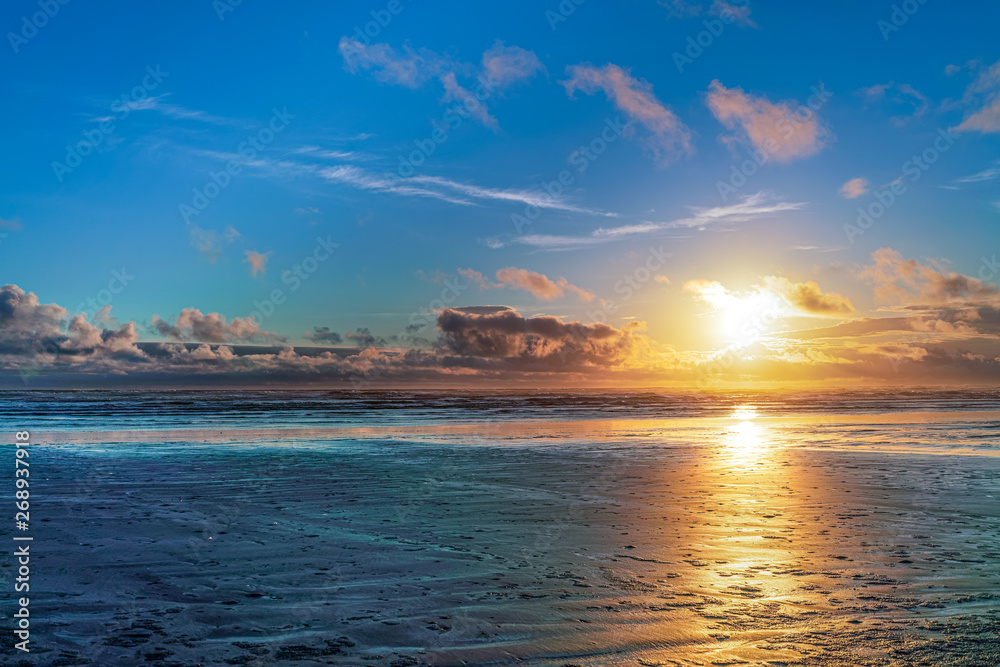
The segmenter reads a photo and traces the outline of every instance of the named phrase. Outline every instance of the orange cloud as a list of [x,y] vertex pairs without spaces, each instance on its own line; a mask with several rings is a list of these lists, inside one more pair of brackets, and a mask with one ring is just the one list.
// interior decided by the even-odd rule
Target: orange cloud
[[594,299],[594,294],[572,284],[565,279],[561,277],[554,281],[542,274],[513,267],[508,267],[497,271],[496,278],[501,284],[525,290],[542,300],[550,300],[562,296],[568,292],[574,294],[584,301],[590,301]]
[[266,268],[267,262],[271,255],[271,252],[263,253],[248,250],[246,253],[246,257],[245,261],[250,264],[251,270],[251,275],[254,277],[266,273]]
[[629,70],[610,63],[601,68],[586,64],[567,67],[567,73],[570,78],[562,83],[570,97],[579,89],[587,94],[593,94],[600,90],[626,115],[646,128],[652,134],[644,144],[659,162],[666,165],[684,154],[693,153],[690,130],[681,121],[677,115],[654,96],[651,83],[632,77]]
[[904,259],[900,253],[890,248],[881,248],[872,254],[873,263],[865,267],[858,273],[859,277],[873,284],[876,297],[884,302],[913,306],[935,306],[961,304],[995,304],[1000,302],[1000,291],[995,284],[946,270],[941,261],[929,260],[926,264],[913,259]]
[[727,129],[738,131],[738,139],[750,144],[770,159],[786,162],[815,154],[823,147],[828,132],[820,123],[816,112],[808,106],[802,106],[792,101],[773,103],[763,97],[755,97],[746,93],[740,88],[729,89],[715,79],[710,85],[707,100],[708,105],[713,114]]
[[848,181],[841,187],[840,192],[841,196],[848,199],[854,199],[868,192],[869,184],[868,180],[864,178],[855,178]]
[[758,317],[766,313],[773,318],[812,316],[817,317],[844,317],[856,312],[854,307],[848,299],[834,292],[823,292],[817,283],[811,281],[795,283],[784,277],[765,276],[763,283],[742,294],[731,291],[718,281],[694,280],[686,282],[683,289],[720,311],[745,313],[748,317],[752,314]]
[[569,282],[566,278],[561,277],[553,280],[543,274],[514,267],[507,267],[497,271],[495,275],[497,282],[493,282],[483,274],[470,268],[466,269],[458,269],[458,273],[481,289],[496,289],[504,287],[508,287],[527,291],[540,300],[547,301],[563,296],[568,293],[573,294],[582,300],[589,302],[595,298],[594,294]]

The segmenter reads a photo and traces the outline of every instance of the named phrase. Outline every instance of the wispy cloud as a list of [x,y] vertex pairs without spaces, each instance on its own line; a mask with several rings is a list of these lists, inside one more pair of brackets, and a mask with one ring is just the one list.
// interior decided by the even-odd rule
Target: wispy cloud
[[911,85],[904,83],[891,82],[874,85],[860,90],[861,95],[869,102],[878,102],[887,101],[899,108],[907,109],[908,113],[893,116],[890,120],[899,127],[909,120],[921,117],[930,109],[929,99]]
[[500,201],[553,210],[612,217],[618,214],[576,206],[558,197],[554,197],[540,191],[491,188],[464,183],[434,176],[416,176],[408,178],[388,178],[351,166],[338,166],[320,170],[319,174],[328,180],[345,183],[362,189],[388,192],[401,195],[433,198],[460,205],[474,205],[477,201]]
[[[578,90],[591,95],[601,90],[615,106],[628,116],[630,120],[643,126],[650,133],[642,142],[660,164],[669,164],[682,156],[693,152],[690,130],[674,112],[656,98],[650,83],[632,76],[629,70],[613,64],[598,67],[588,64],[567,67],[568,80],[561,82],[570,97]],[[634,132],[634,125],[626,129],[626,134]]]
[[977,173],[973,174],[958,179],[954,182],[963,183],[974,183],[991,181],[1000,179],[1000,161],[994,163],[991,167]]
[[158,96],[151,96],[135,101],[126,102],[125,106],[129,109],[135,111],[149,110],[158,112],[170,118],[182,120],[194,120],[211,124],[226,126],[248,127],[249,125],[246,121],[218,116],[203,111],[190,109],[180,105],[171,103],[166,101],[170,94],[166,93]]
[[980,70],[978,76],[968,87],[962,99],[963,104],[974,109],[966,117],[961,124],[954,128],[957,131],[977,131],[984,134],[1000,132],[1000,60],[986,68]]
[[516,238],[511,242],[551,250],[561,250],[604,243],[626,238],[679,229],[696,229],[703,230],[711,228],[726,230],[733,224],[742,223],[780,213],[798,210],[805,206],[805,202],[788,202],[776,200],[767,193],[760,192],[743,198],[740,203],[718,207],[688,207],[692,216],[663,222],[646,221],[608,228],[600,228],[585,236],[529,235]]
[[432,198],[454,204],[468,206],[474,205],[472,201],[449,195],[440,191],[406,185],[404,179],[389,179],[352,166],[338,166],[323,169],[319,171],[319,175],[327,180],[351,185],[360,189],[387,192],[399,195]]
[[[346,69],[352,73],[367,72],[377,80],[394,85],[416,89],[433,80],[438,81],[445,91],[441,103],[456,103],[462,112],[475,118],[485,126],[495,131],[499,129],[498,121],[489,112],[485,100],[495,93],[527,80],[545,70],[540,61],[533,52],[514,46],[506,46],[499,40],[483,54],[482,63],[479,67],[447,58],[427,49],[416,49],[405,43],[401,52],[384,43],[366,45],[350,37],[341,37],[339,48]],[[461,80],[477,80],[475,93],[470,88],[473,83],[463,84]]]
[[217,261],[225,246],[241,238],[241,234],[231,226],[227,226],[221,234],[213,230],[207,230],[193,225],[190,229],[190,238],[192,246],[202,252],[208,261],[213,263]]
[[[748,0],[734,0],[734,2],[728,2],[724,0],[714,0],[707,11],[710,15],[720,17],[743,27],[758,28],[757,24],[750,18],[751,10]],[[685,0],[659,0],[660,5],[667,7],[668,11],[668,18],[689,18],[699,16],[706,12],[705,7],[702,3]]]

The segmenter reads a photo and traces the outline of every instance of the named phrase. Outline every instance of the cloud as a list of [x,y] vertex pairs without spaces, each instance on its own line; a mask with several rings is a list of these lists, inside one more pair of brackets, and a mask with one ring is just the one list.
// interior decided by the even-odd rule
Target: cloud
[[797,313],[815,316],[828,317],[838,317],[850,315],[856,312],[854,307],[848,299],[834,292],[823,292],[817,283],[813,281],[794,283],[783,277],[767,276],[764,280],[766,288],[783,299]]
[[848,181],[841,187],[840,192],[841,196],[848,199],[854,199],[861,196],[869,191],[869,181],[864,178],[855,178]]
[[739,319],[738,325],[767,316],[771,319],[795,317],[822,317],[843,318],[856,312],[852,303],[846,298],[834,292],[823,292],[817,283],[811,281],[796,283],[779,276],[765,276],[761,283],[744,292],[734,292],[718,281],[699,279],[686,281],[683,289],[698,299],[712,306],[714,310],[723,313],[728,317]]
[[281,336],[261,329],[253,317],[237,318],[227,321],[226,317],[217,313],[204,314],[196,308],[184,308],[173,324],[154,314],[151,321],[151,329],[159,335],[179,341],[194,341],[210,343],[272,341],[285,339]]
[[[459,62],[425,49],[416,50],[406,43],[400,53],[385,43],[366,45],[350,37],[341,37],[339,48],[346,69],[353,74],[368,71],[376,80],[416,90],[432,79],[438,81],[443,89],[442,103],[457,103],[455,113],[474,117],[485,126],[495,131],[500,128],[496,118],[489,113],[485,101],[494,94],[510,88],[515,84],[529,80],[545,68],[533,52],[514,46],[506,46],[499,39],[483,55],[481,68]],[[477,80],[476,91],[472,91],[459,80]]]
[[995,284],[946,270],[942,261],[932,260],[922,263],[914,259],[906,259],[897,251],[890,248],[881,248],[872,253],[873,263],[862,268],[857,276],[873,285],[876,297],[884,302],[899,305],[933,307],[958,304],[997,304],[1000,291]]
[[658,0],[658,3],[668,9],[668,18],[691,18],[699,15],[705,10],[700,2],[691,2],[688,0]]
[[195,120],[211,124],[222,126],[251,127],[246,121],[225,118],[201,111],[192,109],[164,101],[169,97],[170,92],[155,96],[148,96],[138,100],[130,100],[123,102],[123,106],[131,111],[155,111],[175,120]]
[[469,206],[474,205],[474,200],[507,202],[546,209],[611,217],[618,214],[575,206],[564,199],[541,191],[493,188],[484,187],[433,176],[416,176],[408,178],[387,178],[353,166],[340,166],[321,169],[320,176],[328,180],[347,184],[363,189],[387,192],[404,196],[428,197],[455,204]]
[[473,284],[477,286],[481,289],[491,289],[499,286],[491,282],[489,278],[482,273],[469,268],[465,269],[460,268],[456,271],[468,280]]
[[577,296],[580,300],[588,302],[594,300],[594,294],[569,282],[566,278],[560,277],[554,281],[543,274],[514,267],[507,267],[497,271],[495,275],[497,282],[493,282],[483,274],[472,269],[458,269],[458,273],[481,289],[497,289],[507,287],[527,291],[540,300],[547,301],[564,296],[568,293]]
[[341,38],[338,50],[344,61],[345,69],[354,75],[363,71],[370,73],[376,80],[415,89],[442,73],[449,65],[448,61],[427,49],[414,50],[408,43],[404,44],[402,53],[398,52],[389,45],[384,43],[366,45],[359,41],[346,36]]
[[23,227],[19,218],[6,219],[0,218],[0,228],[8,229],[12,231],[20,231]]
[[[758,27],[750,17],[751,10],[748,0],[735,0],[735,2],[727,2],[723,0],[714,0],[707,11],[708,14],[719,17],[743,27]],[[703,3],[687,0],[658,0],[660,5],[668,8],[668,18],[690,18],[702,15],[706,11]]]
[[751,8],[746,0],[739,0],[735,3],[726,2],[723,0],[715,0],[709,10],[710,14],[725,19],[732,15],[733,22],[742,27],[758,28],[757,24],[750,18]]
[[515,46],[505,46],[502,41],[497,40],[492,47],[483,53],[482,67],[487,79],[492,81],[502,89],[507,88],[516,83],[530,79],[537,73],[545,72],[545,69],[535,53]]
[[192,246],[199,250],[212,263],[216,262],[221,254],[225,245],[241,238],[241,234],[231,226],[227,226],[221,234],[213,230],[206,230],[193,225],[190,229],[190,238]]
[[495,117],[490,114],[485,104],[480,103],[476,95],[459,84],[454,72],[446,72],[440,79],[445,91],[442,102],[455,102],[469,114],[478,120],[485,126],[495,131],[499,131],[499,124]]
[[613,64],[599,68],[589,64],[567,66],[568,80],[561,82],[570,97],[578,90],[590,95],[602,90],[609,100],[633,122],[626,128],[626,135],[634,133],[634,122],[642,125],[649,133],[642,143],[660,164],[667,165],[683,155],[693,153],[690,129],[680,121],[676,114],[656,98],[651,83],[632,77],[630,71]]
[[1000,161],[994,163],[991,167],[977,173],[957,179],[956,182],[961,183],[971,183],[986,182],[1000,179]]
[[438,318],[438,326],[442,333],[439,348],[450,354],[489,360],[524,369],[552,366],[567,368],[585,366],[608,367],[630,365],[649,351],[649,343],[641,333],[643,324],[633,322],[619,329],[603,323],[585,324],[578,322],[566,322],[551,316],[526,317],[511,309],[482,314],[444,308]]
[[338,344],[342,343],[343,339],[339,333],[331,331],[328,327],[314,327],[313,331],[304,334],[304,338],[319,343]]
[[661,223],[649,222],[612,228],[604,228],[594,231],[596,237],[617,237],[641,234],[667,229],[684,228],[706,229],[710,227],[726,226],[735,223],[742,223],[779,213],[798,210],[805,206],[805,202],[791,202],[779,201],[764,191],[744,196],[741,202],[727,206],[709,207],[701,207],[689,206],[692,216]]
[[[632,237],[657,234],[668,230],[689,229],[731,231],[734,225],[769,217],[778,214],[802,209],[806,204],[802,202],[789,202],[778,200],[767,192],[760,192],[744,196],[739,203],[726,206],[712,207],[688,206],[691,216],[667,221],[644,221],[615,227],[599,228],[585,236],[527,235],[515,238],[510,242],[550,250],[563,250],[606,243]],[[499,248],[507,244],[497,242]]]
[[567,292],[574,294],[583,301],[589,302],[594,299],[594,294],[572,284],[565,279],[561,277],[554,281],[539,273],[513,267],[508,267],[497,271],[496,278],[502,285],[525,290],[541,300],[551,300],[555,298],[564,296]]
[[373,335],[368,328],[358,328],[353,332],[349,332],[345,333],[345,338],[350,341],[361,347],[371,347],[375,345],[384,346],[386,341]]
[[878,84],[859,90],[867,102],[878,102],[887,101],[897,108],[901,108],[907,112],[894,116],[890,119],[895,125],[901,126],[909,120],[922,117],[930,108],[929,99],[911,85],[903,83],[888,82],[883,84]]
[[1000,132],[1000,59],[985,69],[979,68],[979,72],[976,78],[968,87],[962,99],[962,104],[973,109],[957,127],[952,128],[956,131],[975,131],[983,134]]
[[266,265],[272,253],[271,252],[263,253],[247,250],[245,261],[251,266],[251,275],[254,277],[266,273]]
[[[88,322],[84,315],[70,315],[66,309],[56,304],[42,304],[34,293],[27,292],[15,285],[8,284],[0,287],[0,368],[4,367],[3,357],[16,356],[47,360],[98,355],[115,356],[128,351],[136,339],[136,330],[133,322],[116,329],[101,329]],[[109,310],[103,314],[108,317]]]
[[[489,305],[441,309],[435,318],[440,337],[426,349],[374,348],[359,350],[233,343],[137,341],[135,323],[102,327],[55,304],[46,304],[16,285],[0,287],[0,385],[8,387],[183,387],[286,386],[317,388],[340,386],[419,386],[423,384],[514,386],[650,386],[662,382],[711,383],[712,379],[847,382],[914,384],[981,383],[995,386],[1000,379],[1000,305],[947,304],[930,313],[911,311],[904,317],[854,319],[821,329],[772,332],[734,354],[732,350],[677,352],[656,345],[643,334],[643,323],[633,322],[619,328],[601,323],[585,324],[548,316],[526,316],[507,306]],[[764,304],[748,297],[761,294],[799,318],[806,312],[830,316],[847,308],[836,296],[811,284],[770,277],[749,292],[734,293],[714,281],[697,281],[697,290],[733,305],[755,307]],[[380,337],[361,327],[349,339],[378,346]],[[335,339],[327,327],[316,327],[308,338]]]
[[793,101],[771,102],[763,97],[755,97],[746,93],[740,88],[727,88],[717,80],[712,80],[706,101],[715,118],[728,129],[737,131],[736,140],[749,144],[762,153],[769,159],[786,162],[816,154],[823,146],[829,132],[822,126],[816,113],[808,107],[802,106]]

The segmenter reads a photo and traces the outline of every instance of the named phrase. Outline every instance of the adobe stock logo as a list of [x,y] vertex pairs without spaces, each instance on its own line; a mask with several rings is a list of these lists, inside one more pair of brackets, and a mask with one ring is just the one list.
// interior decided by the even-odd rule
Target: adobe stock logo
[[39,30],[48,25],[49,21],[57,15],[62,7],[68,4],[71,0],[40,0],[37,4],[41,11],[36,12],[30,16],[23,16],[19,32],[8,32],[7,37],[15,54],[19,53],[21,47],[26,44],[38,34]]

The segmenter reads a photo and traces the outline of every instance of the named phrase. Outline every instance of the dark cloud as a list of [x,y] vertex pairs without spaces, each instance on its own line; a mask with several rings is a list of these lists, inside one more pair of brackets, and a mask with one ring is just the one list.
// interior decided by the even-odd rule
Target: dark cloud
[[526,317],[511,309],[482,313],[446,308],[439,314],[438,327],[442,333],[439,349],[463,357],[504,360],[516,366],[518,362],[530,362],[573,367],[584,365],[605,367],[624,366],[648,349],[648,341],[639,332],[641,325],[633,323],[619,329],[602,323],[586,324],[578,322],[566,322],[551,316]]
[[339,344],[343,342],[343,338],[339,333],[331,331],[328,327],[314,327],[313,331],[305,334],[304,337],[317,343]]

